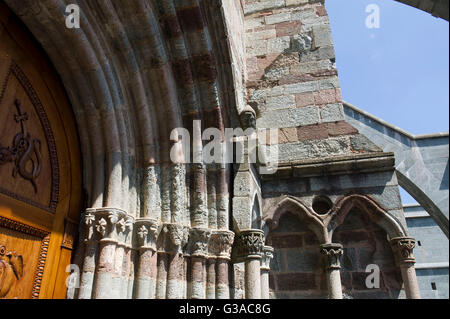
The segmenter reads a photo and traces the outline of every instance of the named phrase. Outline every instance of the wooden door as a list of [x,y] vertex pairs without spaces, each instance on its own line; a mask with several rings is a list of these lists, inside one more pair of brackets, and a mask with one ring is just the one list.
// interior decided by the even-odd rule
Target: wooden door
[[65,298],[67,273],[66,268],[70,263],[82,202],[80,157],[79,146],[73,114],[64,90],[58,77],[39,45],[19,20],[4,3],[0,0],[0,298]]

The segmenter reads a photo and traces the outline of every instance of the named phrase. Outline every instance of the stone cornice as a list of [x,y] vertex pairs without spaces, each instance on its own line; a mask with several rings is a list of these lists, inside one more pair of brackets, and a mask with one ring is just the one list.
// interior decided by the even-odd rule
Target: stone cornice
[[310,177],[351,174],[386,171],[395,169],[395,162],[394,153],[377,152],[377,153],[358,154],[347,156],[339,156],[327,158],[309,159],[292,162],[278,164],[278,168],[275,174],[265,175],[261,175],[262,180],[283,179],[287,179],[295,177]]

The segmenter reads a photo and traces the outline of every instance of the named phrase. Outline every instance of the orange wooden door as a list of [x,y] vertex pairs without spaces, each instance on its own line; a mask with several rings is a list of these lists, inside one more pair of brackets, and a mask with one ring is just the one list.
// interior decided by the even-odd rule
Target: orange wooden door
[[64,298],[66,291],[66,268],[70,263],[82,203],[80,155],[79,146],[73,114],[63,88],[56,73],[38,44],[14,14],[0,1],[0,298]]

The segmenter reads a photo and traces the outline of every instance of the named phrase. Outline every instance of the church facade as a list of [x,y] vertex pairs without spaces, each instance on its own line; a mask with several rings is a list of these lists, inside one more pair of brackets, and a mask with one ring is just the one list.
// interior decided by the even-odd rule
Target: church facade
[[[2,0],[0,10],[0,298],[145,299],[382,298],[420,298],[413,256],[415,240],[409,236],[399,192],[394,153],[386,153],[346,121],[340,88],[329,21],[323,0],[158,0],[72,1],[72,10],[64,0]],[[75,19],[79,12],[79,25],[68,26],[68,19]]]

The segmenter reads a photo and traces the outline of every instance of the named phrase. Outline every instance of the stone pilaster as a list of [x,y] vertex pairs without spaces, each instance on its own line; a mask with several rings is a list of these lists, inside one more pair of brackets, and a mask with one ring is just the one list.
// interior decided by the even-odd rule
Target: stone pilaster
[[341,268],[340,259],[343,254],[343,246],[339,244],[331,244],[325,244],[320,246],[320,252],[324,257],[325,266],[327,275],[327,280],[329,296],[330,299],[343,299],[340,271]]
[[268,299],[270,298],[269,291],[269,281],[270,263],[273,258],[273,256],[274,248],[269,246],[265,246],[263,250],[261,265],[261,299]]
[[396,264],[400,267],[403,281],[404,281],[406,295],[408,299],[420,299],[420,293],[417,280],[416,272],[414,266],[415,262],[415,258],[413,254],[413,250],[415,247],[415,239],[408,237],[399,237],[391,239],[390,243],[394,253]]

